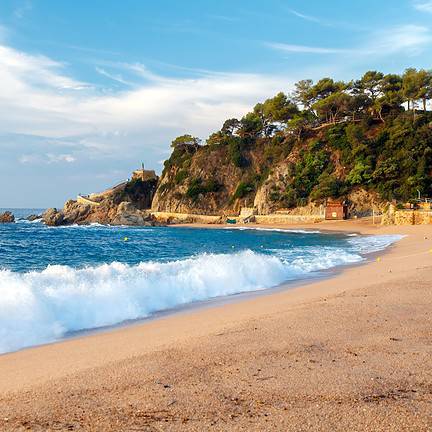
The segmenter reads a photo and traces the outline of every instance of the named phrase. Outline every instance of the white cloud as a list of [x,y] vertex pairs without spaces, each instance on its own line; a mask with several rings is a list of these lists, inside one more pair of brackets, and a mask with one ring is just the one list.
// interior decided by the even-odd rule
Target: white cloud
[[[160,159],[172,139],[178,134],[188,132],[204,138],[213,130],[219,127],[227,117],[241,117],[257,102],[274,94],[282,89],[288,91],[291,82],[288,77],[247,74],[202,72],[199,76],[192,78],[166,78],[149,71],[144,65],[119,63],[114,67],[99,67],[98,72],[112,79],[134,84],[121,91],[115,92],[76,80],[68,76],[65,65],[46,57],[30,55],[0,44],[0,135],[40,136],[54,149],[67,142],[73,156],[78,151],[86,151],[86,157],[90,158],[102,153],[106,155],[115,154],[153,154],[154,164]],[[27,155],[19,160],[23,163],[30,163],[33,150],[24,150],[23,137],[20,141],[20,154]],[[69,158],[50,157],[45,151],[45,160],[56,162],[73,162]],[[119,68],[125,73],[118,75]],[[53,156],[59,152],[52,151]]]
[[414,8],[422,12],[432,13],[432,1],[428,0],[430,1],[415,2],[414,4]]

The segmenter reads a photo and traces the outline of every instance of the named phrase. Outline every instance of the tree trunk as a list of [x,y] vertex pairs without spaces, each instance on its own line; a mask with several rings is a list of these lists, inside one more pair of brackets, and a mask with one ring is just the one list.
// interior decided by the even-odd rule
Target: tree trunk
[[426,114],[426,99],[424,96],[423,101],[423,109]]

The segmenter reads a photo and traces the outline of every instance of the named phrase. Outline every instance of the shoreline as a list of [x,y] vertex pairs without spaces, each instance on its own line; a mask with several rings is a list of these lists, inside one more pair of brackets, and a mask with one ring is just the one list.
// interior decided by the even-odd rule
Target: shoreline
[[[227,403],[212,396],[221,394],[220,379],[230,397],[246,400],[256,423],[253,430],[263,430],[269,420],[285,427],[296,425],[300,431],[302,422],[324,409],[326,417],[339,413],[341,430],[355,420],[359,426],[366,424],[368,414],[377,415],[385,405],[371,405],[361,394],[379,394],[397,378],[402,389],[413,376],[416,394],[410,395],[409,402],[416,405],[417,417],[405,407],[403,398],[383,399],[400,430],[405,430],[401,422],[407,421],[418,426],[416,430],[427,430],[429,418],[419,414],[432,400],[430,371],[432,366],[426,347],[431,341],[426,329],[432,319],[425,312],[430,306],[432,226],[408,226],[372,227],[360,221],[338,223],[286,226],[257,226],[261,228],[312,229],[351,232],[362,234],[403,234],[408,235],[381,253],[382,260],[343,267],[339,273],[328,278],[307,281],[293,288],[261,293],[250,298],[173,314],[149,321],[6,354],[0,356],[0,407],[7,421],[0,419],[0,430],[15,430],[26,421],[32,425],[64,423],[74,410],[72,393],[81,395],[79,405],[86,405],[86,415],[75,422],[93,430],[117,430],[119,419],[115,414],[100,411],[101,405],[127,403],[132,392],[142,405],[140,411],[154,413],[148,424],[160,427],[168,422],[172,430],[186,430],[179,409],[192,431],[209,428],[211,416],[221,431],[249,426],[247,411],[238,410],[244,403]],[[122,421],[125,429],[143,421],[129,413]],[[340,412],[340,402],[330,403],[341,391],[344,395],[341,403],[350,405],[344,414]],[[259,365],[258,378],[265,369],[267,375],[259,380],[248,372],[255,365]],[[337,370],[326,360],[330,352],[336,358]],[[205,414],[192,421],[192,415],[200,406]],[[402,348],[393,353],[391,346],[400,340]],[[379,374],[385,378],[385,383],[369,377]],[[162,388],[158,381],[169,380],[169,388]],[[273,377],[277,375],[284,388],[279,388]],[[154,414],[159,406],[164,407],[162,416]],[[333,388],[336,371],[340,388]],[[22,403],[30,393],[33,403]],[[384,330],[396,336],[380,337]],[[413,399],[420,394],[427,404]],[[43,405],[50,409],[36,415]],[[381,354],[382,362],[374,361],[377,354]],[[382,423],[380,430],[393,430]],[[232,413],[232,419],[223,414],[224,410]],[[311,344],[322,348],[304,349]],[[241,398],[235,388],[243,388]],[[332,425],[333,417],[323,424]],[[51,396],[53,388],[57,389],[56,396]],[[418,352],[416,359],[409,353]],[[385,311],[377,315],[376,308]],[[303,400],[297,407],[295,400]],[[347,349],[358,354],[347,354]],[[366,410],[357,410],[357,404]],[[205,383],[205,392],[200,383]]]
[[[159,310],[146,317],[126,320],[118,323],[94,328],[88,328],[67,333],[57,340],[37,344],[25,347],[12,351],[0,353],[0,357],[36,348],[47,346],[85,337],[106,333],[131,327],[144,325],[154,321],[174,316],[187,314],[206,309],[249,300],[260,297],[298,288],[324,280],[335,277],[342,272],[350,268],[368,264],[377,256],[386,254],[397,241],[380,251],[375,251],[367,254],[358,252],[365,260],[356,262],[341,264],[321,270],[315,270],[297,279],[289,279],[275,286],[247,291],[240,291],[234,294],[222,295],[179,305],[166,309]],[[375,233],[364,233],[360,230],[356,232],[345,228],[330,226],[330,228],[320,229],[313,223],[311,227],[307,224],[297,227],[297,225],[279,225],[239,224],[235,226],[214,224],[197,224],[176,224],[158,228],[164,229],[168,227],[177,228],[185,228],[231,230],[262,230],[270,232],[276,230],[291,232],[308,232],[320,234],[339,234],[364,236],[375,235]]]

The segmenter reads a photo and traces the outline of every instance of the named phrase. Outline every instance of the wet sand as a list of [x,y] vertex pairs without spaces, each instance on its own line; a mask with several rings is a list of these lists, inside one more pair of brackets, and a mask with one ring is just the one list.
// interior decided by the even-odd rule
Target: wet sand
[[[170,431],[184,430],[275,431],[426,431],[432,428],[432,226],[375,227],[364,221],[345,221],[310,225],[303,228],[358,232],[368,234],[404,234],[408,235],[372,263],[348,268],[333,278],[315,281],[299,287],[204,309],[193,310],[145,323],[0,356],[0,430]],[[295,225],[283,228],[301,228]]]

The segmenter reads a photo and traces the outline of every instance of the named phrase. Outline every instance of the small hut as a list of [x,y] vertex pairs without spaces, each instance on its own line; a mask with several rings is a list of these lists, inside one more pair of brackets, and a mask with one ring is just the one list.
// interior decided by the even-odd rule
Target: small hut
[[347,206],[345,202],[346,201],[334,200],[328,199],[326,204],[325,213],[325,219],[328,220],[343,220],[347,218]]

